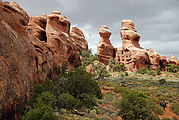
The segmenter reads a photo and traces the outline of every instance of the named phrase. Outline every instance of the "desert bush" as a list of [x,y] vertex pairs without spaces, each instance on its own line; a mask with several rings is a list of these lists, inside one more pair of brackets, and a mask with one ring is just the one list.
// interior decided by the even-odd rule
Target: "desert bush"
[[81,101],[82,105],[88,108],[91,108],[96,105],[96,100],[93,94],[82,93],[79,97],[80,101]]
[[68,74],[67,79],[66,90],[67,88],[68,92],[76,98],[79,96],[80,96],[80,94],[84,93],[91,94],[95,95],[97,98],[101,98],[102,97],[101,90],[99,88],[98,84],[93,78],[91,74],[87,72],[83,69],[80,67],[76,69]]
[[171,72],[176,73],[178,70],[177,66],[174,64],[166,64],[166,65],[165,69],[169,72]]
[[92,50],[81,50],[80,53],[81,58],[82,57],[81,63],[82,61],[82,66],[85,67],[91,64],[94,64],[92,63],[96,60],[98,60],[97,54],[95,54],[93,55],[91,51]]
[[60,94],[57,98],[58,102],[57,100],[57,107],[60,108],[64,108],[68,110],[71,110],[77,106],[77,101],[71,94],[67,93],[64,93]]
[[148,73],[147,72],[147,69],[144,67],[143,67],[137,71],[137,73],[144,74]]
[[174,103],[171,105],[171,109],[178,115],[179,115],[179,103]]
[[157,72],[153,70],[148,70],[147,73],[149,75],[156,76],[157,74]]
[[162,118],[164,119],[160,119],[163,120],[172,120],[169,118]]
[[32,104],[37,103],[37,99],[40,95],[41,96],[42,93],[46,91],[48,91],[52,93],[57,90],[56,89],[56,88],[53,82],[48,79],[46,79],[43,83],[39,84],[36,84],[34,87],[34,91],[33,95],[32,93],[28,102],[28,106],[29,104],[32,108],[33,106],[34,105]]
[[55,109],[56,107],[56,103],[57,101],[56,96],[55,96],[49,92],[47,91],[45,92],[43,92],[40,96],[39,94],[39,98],[38,96],[36,101],[38,102],[36,103],[42,103],[46,105],[48,105]]
[[161,74],[160,67],[160,65],[157,69],[156,73],[158,74],[156,75],[160,75]]
[[166,84],[166,80],[164,79],[159,79],[159,83],[162,84]]
[[120,106],[121,110],[120,109],[119,115],[125,120],[136,120],[138,119],[145,120],[143,119],[148,120],[157,120],[159,119],[157,115],[156,115],[151,112],[152,108],[151,110],[150,105],[151,102],[147,100],[147,98],[144,94],[136,92],[129,92],[131,93],[127,94],[124,96],[123,97],[120,102]]
[[22,120],[58,120],[57,116],[53,113],[53,108],[52,110],[51,106],[40,103],[38,103],[38,105],[34,108],[29,110],[22,118]]
[[97,80],[102,79],[105,77],[109,77],[110,75],[109,71],[107,70],[105,65],[99,62],[97,64],[93,65],[94,71],[95,69],[95,74],[94,78]]
[[110,58],[109,61],[109,70],[113,72],[116,72],[125,71],[126,68],[124,64],[119,64],[121,63],[114,58]]
[[161,106],[157,104],[158,105],[153,105],[153,107],[152,111],[155,113],[160,114],[158,115],[163,115],[164,114],[164,110],[162,106],[161,108]]

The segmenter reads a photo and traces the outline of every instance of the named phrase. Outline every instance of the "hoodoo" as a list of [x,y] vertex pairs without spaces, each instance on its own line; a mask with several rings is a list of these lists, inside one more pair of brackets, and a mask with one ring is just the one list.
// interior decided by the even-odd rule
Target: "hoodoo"
[[99,61],[105,64],[105,65],[109,65],[108,64],[109,59],[114,57],[114,48],[111,43],[109,39],[111,35],[111,32],[110,32],[108,27],[104,25],[102,25],[99,30],[99,32],[101,39],[97,47],[97,54]]

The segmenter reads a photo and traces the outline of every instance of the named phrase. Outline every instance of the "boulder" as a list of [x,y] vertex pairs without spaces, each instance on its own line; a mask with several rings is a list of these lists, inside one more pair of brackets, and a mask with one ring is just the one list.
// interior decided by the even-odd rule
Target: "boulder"
[[104,25],[102,25],[99,30],[99,32],[101,39],[97,47],[97,52],[98,60],[106,65],[110,64],[109,63],[109,59],[114,57],[114,48],[111,43],[109,39],[111,35],[111,32],[110,32],[108,27]]

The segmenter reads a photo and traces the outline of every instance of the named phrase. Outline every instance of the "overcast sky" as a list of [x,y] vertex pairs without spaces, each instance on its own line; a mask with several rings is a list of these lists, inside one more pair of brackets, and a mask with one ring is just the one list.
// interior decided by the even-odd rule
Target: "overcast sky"
[[67,17],[71,23],[71,25],[79,28],[83,31],[88,42],[90,48],[95,52],[97,51],[97,46],[100,40],[99,33],[98,35],[98,30],[101,25],[107,25],[112,33],[110,40],[114,47],[121,47],[122,41],[120,35],[120,29],[121,25],[120,23],[122,19],[129,19],[134,21],[137,32],[141,35],[140,43],[141,47],[145,48],[145,49],[149,48],[153,49],[161,55],[164,55],[168,57],[172,54],[174,54],[179,58],[179,0],[13,0],[22,6],[21,7],[25,9],[28,14],[32,16],[37,16],[45,14],[49,14],[54,10],[62,12],[62,15]]

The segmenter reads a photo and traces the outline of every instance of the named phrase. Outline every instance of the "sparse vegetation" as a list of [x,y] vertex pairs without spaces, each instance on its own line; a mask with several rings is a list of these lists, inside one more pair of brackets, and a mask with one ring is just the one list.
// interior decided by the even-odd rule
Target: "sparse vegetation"
[[110,58],[109,61],[109,70],[113,72],[118,72],[125,71],[126,68],[124,64],[120,64],[120,62],[113,58]]
[[[24,116],[23,115],[23,120],[39,119],[43,118],[47,120],[66,119],[74,119],[72,118],[81,119],[117,119],[121,116],[124,120],[133,119],[142,119],[157,120],[159,119],[157,115],[164,115],[164,108],[160,106],[159,102],[166,101],[166,103],[171,105],[171,109],[178,115],[178,103],[177,99],[179,98],[178,94],[177,85],[177,80],[172,80],[172,78],[177,78],[177,73],[165,72],[161,72],[159,68],[157,70],[159,71],[149,70],[144,69],[146,68],[141,68],[136,74],[130,73],[125,72],[116,67],[115,64],[116,61],[112,60],[112,67],[110,70],[114,73],[120,75],[117,77],[108,77],[110,76],[109,72],[104,64],[95,61],[97,58],[88,60],[85,57],[93,55],[89,52],[84,51],[83,56],[82,61],[82,65],[75,69],[67,71],[68,67],[68,63],[63,63],[58,69],[59,76],[53,80],[46,79],[43,83],[37,84],[34,88],[34,94],[32,94],[28,102],[28,106]],[[83,67],[87,65],[91,65],[95,71],[95,75],[86,72],[85,67]],[[167,75],[163,78],[162,74]],[[165,118],[168,119],[174,119],[172,118]]]
[[167,64],[165,68],[168,72],[171,72],[175,73],[179,70],[177,66],[174,64]]
[[143,67],[137,71],[137,73],[146,74],[147,73],[147,69],[144,67]]

